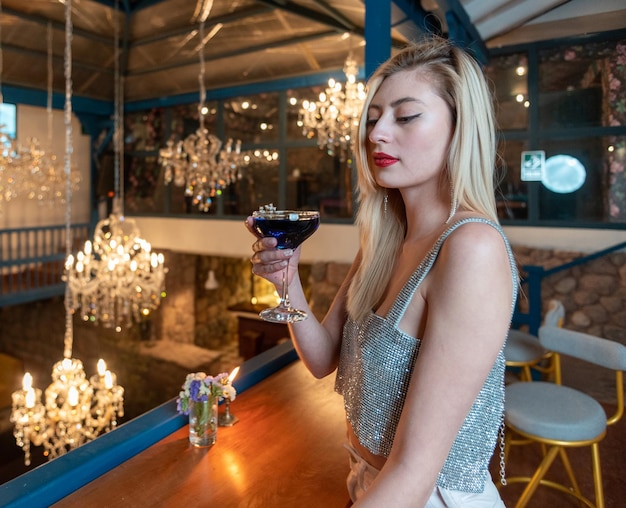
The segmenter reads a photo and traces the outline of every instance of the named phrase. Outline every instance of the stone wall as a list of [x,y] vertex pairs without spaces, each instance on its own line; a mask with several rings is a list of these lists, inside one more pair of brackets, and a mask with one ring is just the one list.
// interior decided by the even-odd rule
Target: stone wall
[[[542,280],[542,303],[544,313],[551,298],[562,301],[566,312],[564,326],[568,328],[618,341],[626,344],[626,252],[615,252],[577,266],[550,275]],[[519,264],[541,266],[546,270],[557,267],[581,257],[581,253],[552,250],[531,249],[526,247],[515,247],[514,251]],[[519,306],[525,311],[528,307],[528,301],[522,296]]]

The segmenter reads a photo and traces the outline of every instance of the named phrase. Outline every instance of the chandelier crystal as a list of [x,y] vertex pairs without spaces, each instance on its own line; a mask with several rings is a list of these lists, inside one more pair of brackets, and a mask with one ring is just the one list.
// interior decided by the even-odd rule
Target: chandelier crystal
[[343,68],[347,82],[343,85],[331,78],[324,92],[320,93],[317,101],[304,100],[299,111],[298,126],[302,128],[303,135],[310,139],[317,136],[318,146],[332,156],[339,155],[343,161],[351,150],[352,144],[357,138],[358,132],[358,124],[366,93],[364,83],[357,82],[358,66],[355,59],[349,53]]
[[[204,82],[205,71],[204,54],[205,40],[204,31],[205,21],[209,14],[212,2],[207,2],[201,10],[199,30],[200,45],[199,52],[200,69],[198,78],[200,91],[198,108],[199,120],[199,128],[183,140],[176,142],[170,139],[159,152],[159,161],[163,169],[165,185],[173,182],[176,187],[184,187],[184,193],[201,212],[208,212],[215,198],[223,193],[224,189],[242,178],[242,168],[247,165],[247,160],[241,152],[241,140],[228,139],[224,147],[221,140],[206,128],[204,122],[207,109],[205,105],[206,90]],[[215,29],[206,39],[210,38],[221,28],[221,24],[217,24]]]
[[[44,447],[44,454],[50,459],[57,457],[116,427],[118,416],[123,416],[123,387],[117,385],[115,374],[107,369],[104,360],[100,359],[97,367],[98,373],[88,379],[81,361],[72,357],[73,331],[69,289],[66,284],[65,301],[65,317],[64,358],[54,364],[51,375],[52,381],[43,394],[40,388],[34,388],[32,375],[28,372],[24,375],[22,389],[12,393],[12,410],[10,419],[13,424],[16,443],[24,450],[26,466],[31,464],[31,445]],[[65,97],[65,166],[66,184],[65,237],[67,255],[71,250],[71,203],[72,185],[70,175],[72,147],[71,100],[71,0],[65,0],[65,63],[64,70],[66,82]]]

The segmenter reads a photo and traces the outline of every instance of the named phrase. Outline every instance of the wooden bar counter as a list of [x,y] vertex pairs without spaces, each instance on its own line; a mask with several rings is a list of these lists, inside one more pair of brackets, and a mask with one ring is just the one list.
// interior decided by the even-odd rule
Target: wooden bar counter
[[345,419],[341,397],[333,391],[334,375],[316,381],[299,360],[295,360],[240,393],[231,404],[231,413],[240,419],[233,427],[218,427],[217,443],[209,448],[195,448],[189,442],[186,424],[52,504],[53,508],[82,507],[269,507],[307,507],[342,508],[350,504],[345,482],[348,471],[348,455],[343,447],[346,437]]

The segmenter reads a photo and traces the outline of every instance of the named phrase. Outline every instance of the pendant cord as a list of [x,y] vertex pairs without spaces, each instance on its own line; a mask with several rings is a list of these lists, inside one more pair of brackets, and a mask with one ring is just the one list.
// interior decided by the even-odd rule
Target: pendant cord
[[115,7],[116,18],[113,23],[114,33],[114,134],[113,138],[114,152],[114,187],[116,203],[114,203],[114,212],[118,213],[123,216],[124,202],[124,170],[122,150],[123,136],[122,120],[123,116],[123,88],[120,67],[120,33],[118,21],[119,19],[119,0],[115,0]]
[[204,128],[204,120],[205,114],[204,114],[206,91],[204,80],[205,76],[205,72],[204,49],[205,45],[204,40],[204,33],[205,21],[202,17],[199,27],[199,34],[200,42],[199,55],[200,69],[198,78],[199,84],[199,122],[201,132]]
[[[72,54],[71,50],[72,38],[72,29],[71,12],[72,0],[65,0],[65,40],[64,63],[65,89],[64,123],[65,125],[65,153],[64,164],[66,183],[66,210],[65,214],[66,226],[65,234],[66,244],[66,260],[71,254],[71,203],[72,197],[71,174],[71,158],[73,150],[72,133],[72,106],[71,102],[72,96]],[[64,343],[64,358],[72,358],[73,329],[72,314],[70,310],[70,298],[69,283],[67,283],[65,290],[66,327]]]
[[48,142],[47,150],[51,152],[52,146],[53,111],[52,108],[53,84],[53,70],[52,45],[53,41],[52,32],[52,25],[50,21],[47,24],[47,100],[46,108],[47,114],[47,144]]

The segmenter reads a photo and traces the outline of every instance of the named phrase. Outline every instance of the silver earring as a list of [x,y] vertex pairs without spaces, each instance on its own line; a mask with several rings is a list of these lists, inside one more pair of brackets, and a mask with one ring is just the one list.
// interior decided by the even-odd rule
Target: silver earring
[[385,218],[387,216],[388,204],[388,193],[386,192],[384,196],[384,214]]
[[458,204],[457,200],[453,198],[451,204],[450,214],[444,224],[448,224],[452,218],[456,213],[458,206]]
[[456,214],[458,206],[458,202],[454,194],[454,189],[452,184],[452,180],[450,178],[450,186],[451,204],[449,216],[445,222],[445,224],[448,224],[454,215]]

